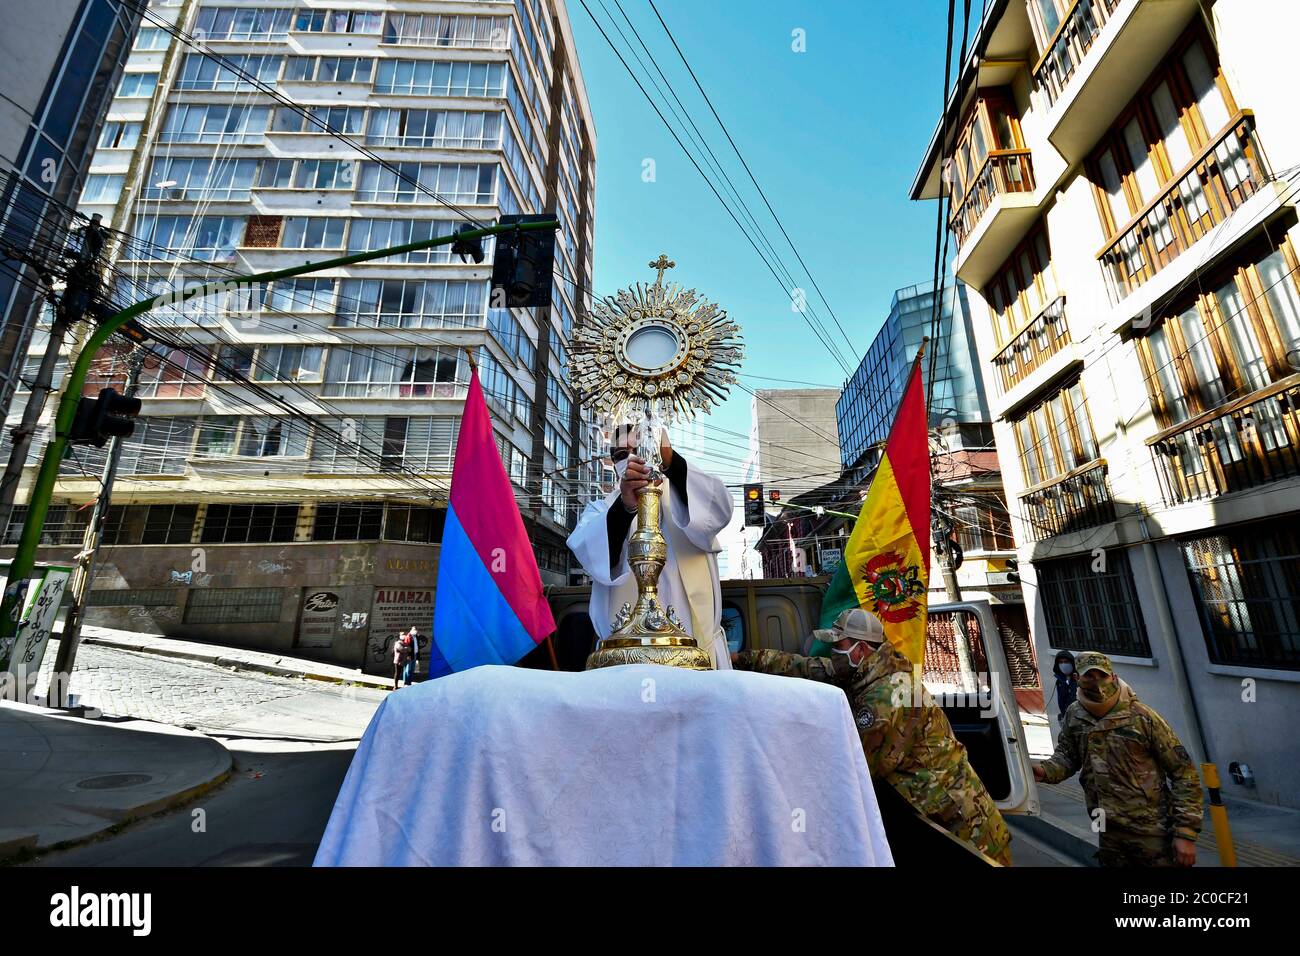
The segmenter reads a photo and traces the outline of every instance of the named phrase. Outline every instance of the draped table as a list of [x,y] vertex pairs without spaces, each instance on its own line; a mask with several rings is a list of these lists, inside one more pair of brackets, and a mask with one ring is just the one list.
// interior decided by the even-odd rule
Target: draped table
[[841,689],[811,681],[735,671],[700,672],[641,663],[574,674],[488,665],[393,692],[377,711],[357,749],[316,856],[316,866],[599,865],[797,865],[888,866],[893,863],[850,707]]

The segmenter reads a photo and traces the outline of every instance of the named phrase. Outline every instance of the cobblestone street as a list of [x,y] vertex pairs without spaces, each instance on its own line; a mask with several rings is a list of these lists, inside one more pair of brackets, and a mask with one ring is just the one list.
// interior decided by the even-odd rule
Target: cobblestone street
[[[313,680],[275,676],[84,643],[79,649],[70,689],[88,706],[99,709],[108,717],[130,717],[187,727],[219,736],[288,738],[309,741],[339,741],[359,738],[386,693],[375,688],[342,686]],[[45,693],[57,653],[57,642],[53,640],[46,654],[38,687]]]

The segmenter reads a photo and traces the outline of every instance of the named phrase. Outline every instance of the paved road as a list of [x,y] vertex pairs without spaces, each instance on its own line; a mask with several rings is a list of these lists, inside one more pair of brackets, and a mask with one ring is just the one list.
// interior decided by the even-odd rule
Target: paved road
[[[225,737],[269,737],[322,742],[359,739],[386,692],[366,687],[347,687],[316,681],[226,669],[210,664],[163,657],[84,643],[79,649],[71,689],[84,703],[111,716],[133,717],[182,726]],[[39,686],[42,692],[47,687],[57,648],[48,649]]]
[[322,744],[263,740],[228,741],[236,766],[228,782],[183,808],[133,824],[117,834],[76,848],[45,854],[26,865],[37,866],[310,866],[356,746],[351,743]]

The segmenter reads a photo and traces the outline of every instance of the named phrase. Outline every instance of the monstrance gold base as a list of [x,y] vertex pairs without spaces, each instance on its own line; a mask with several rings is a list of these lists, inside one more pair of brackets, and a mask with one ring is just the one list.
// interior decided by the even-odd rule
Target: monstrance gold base
[[600,642],[588,658],[585,666],[586,670],[629,664],[648,663],[704,671],[713,670],[712,660],[708,652],[698,646],[693,638],[640,638],[618,639],[612,637]]

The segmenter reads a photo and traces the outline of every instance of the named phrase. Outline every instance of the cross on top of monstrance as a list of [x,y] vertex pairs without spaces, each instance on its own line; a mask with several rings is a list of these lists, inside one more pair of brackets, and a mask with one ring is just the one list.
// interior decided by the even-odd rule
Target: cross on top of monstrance
[[649,267],[658,271],[658,275],[656,280],[655,285],[662,286],[663,282],[663,275],[666,270],[675,267],[676,263],[668,259],[665,254],[661,254],[657,259],[650,262]]

